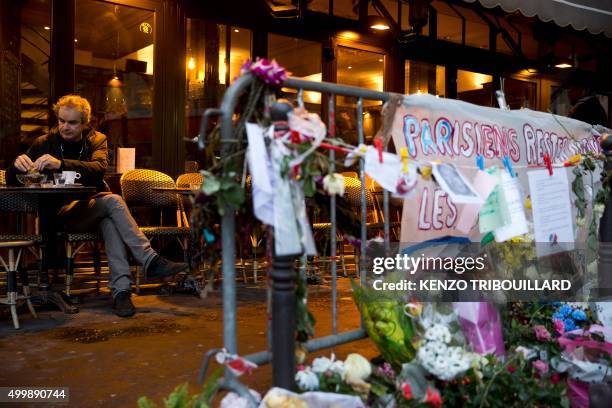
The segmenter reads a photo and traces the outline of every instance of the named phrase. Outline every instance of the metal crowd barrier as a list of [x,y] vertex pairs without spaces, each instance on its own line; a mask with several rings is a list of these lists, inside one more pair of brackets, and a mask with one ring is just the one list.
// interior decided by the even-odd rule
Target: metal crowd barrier
[[[295,281],[296,277],[295,264],[296,256],[274,257],[271,273],[272,283],[272,329],[268,337],[268,349],[244,357],[258,365],[273,361],[273,385],[289,389],[294,389],[295,361],[294,345],[295,341]],[[224,347],[228,352],[238,354],[236,322],[235,230],[235,218],[233,209],[227,208],[222,217],[222,275]],[[335,101],[337,96],[343,96],[357,98],[357,130],[359,143],[365,143],[363,124],[363,99],[386,102],[392,94],[355,87],[323,82],[313,82],[290,77],[284,82],[283,88],[297,90],[297,101],[299,106],[304,106],[303,91],[312,91],[328,95],[327,123],[329,137],[335,137]],[[338,333],[337,315],[336,212],[336,197],[330,196],[330,217],[331,301],[332,335],[314,338],[308,341],[305,346],[308,351],[314,351],[358,340],[367,337],[362,325],[359,329]],[[233,138],[233,118],[240,96],[251,84],[255,79],[249,74],[237,79],[225,92],[220,109],[208,109],[203,114],[199,137],[199,148],[203,150],[205,143],[205,133],[210,117],[215,115],[220,117],[221,146],[221,155],[227,155],[232,145],[238,141]],[[360,254],[358,270],[361,284],[365,282],[367,226],[366,221],[366,184],[363,158],[359,165],[359,176],[361,183],[361,207]],[[385,250],[389,249],[389,199],[387,191],[383,191],[384,236]],[[329,154],[333,166],[336,153],[332,150]]]

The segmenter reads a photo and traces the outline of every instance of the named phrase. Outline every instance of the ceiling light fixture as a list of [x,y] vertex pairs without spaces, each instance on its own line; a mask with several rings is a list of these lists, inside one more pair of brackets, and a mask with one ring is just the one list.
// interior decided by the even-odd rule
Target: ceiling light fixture
[[239,29],[234,29],[234,32],[237,33],[239,32]]
[[349,71],[351,68],[352,70],[352,66],[348,66]]
[[572,65],[570,63],[566,62],[560,62],[555,65],[555,67],[561,69],[565,69],[572,68]]
[[383,59],[381,58],[377,61],[382,62],[383,62]]
[[387,20],[380,16],[374,15],[370,15],[372,16],[368,16],[367,21],[368,19],[368,25],[371,29],[379,31],[385,31],[390,29],[391,27]]
[[44,26],[44,28],[43,26],[44,30],[50,30],[50,27],[48,26]]

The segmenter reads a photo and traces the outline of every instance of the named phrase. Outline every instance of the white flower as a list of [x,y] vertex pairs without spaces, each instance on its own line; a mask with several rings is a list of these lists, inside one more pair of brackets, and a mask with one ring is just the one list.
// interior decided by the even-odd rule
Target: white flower
[[593,208],[593,215],[598,218],[601,217],[605,209],[605,205],[600,203],[596,204],[595,204]]
[[345,190],[344,178],[341,174],[337,173],[328,174],[324,177],[323,182],[323,186],[325,191],[330,195],[343,195]]
[[342,377],[343,377],[346,370],[345,365],[343,361],[338,360],[333,362],[329,368],[329,370],[340,375]]
[[317,375],[312,371],[308,369],[297,371],[295,378],[296,383],[300,389],[307,391],[316,390],[319,388],[319,380]]
[[[244,398],[233,392],[229,392],[221,401],[220,404],[220,408],[250,408],[249,402]],[[256,390],[249,389],[249,393],[250,392],[254,398],[256,402],[261,402],[261,396]]]
[[343,378],[347,383],[352,385],[361,383],[370,376],[371,372],[371,365],[369,361],[362,356],[356,353],[353,353],[348,355],[344,363],[344,373]]
[[529,360],[537,356],[537,352],[532,349],[522,346],[520,346],[516,348],[516,352],[522,354],[525,359]]
[[576,226],[580,228],[585,226],[585,218],[583,217],[577,217],[576,220]]
[[324,373],[329,370],[333,363],[333,361],[334,357],[332,353],[332,359],[325,357],[319,357],[314,359],[312,363],[312,367],[311,368],[313,372],[319,374]]
[[425,333],[425,338],[429,341],[436,341],[441,342],[446,344],[450,343],[451,339],[451,334],[449,330],[445,325],[439,324],[435,324],[427,329]]
[[471,356],[459,347],[450,347],[439,341],[429,341],[422,346],[417,353],[417,358],[420,363],[429,373],[442,380],[448,381],[454,378],[458,375],[468,370],[473,362]]

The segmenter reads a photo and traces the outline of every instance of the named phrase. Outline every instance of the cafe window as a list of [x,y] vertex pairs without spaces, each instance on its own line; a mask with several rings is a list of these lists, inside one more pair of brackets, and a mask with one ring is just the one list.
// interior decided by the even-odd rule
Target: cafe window
[[457,70],[457,99],[478,105],[485,106],[492,106],[492,86],[493,76],[475,72],[461,70]]
[[152,156],[152,136],[153,78],[154,72],[153,59],[155,24],[153,11],[91,0],[76,1],[75,28],[75,64],[76,92],[89,100],[92,107],[92,124],[108,137],[111,166],[115,165],[116,149],[120,147],[131,147],[136,149],[136,167],[151,168],[153,163]]
[[[50,49],[51,2],[38,3],[30,2],[5,2],[4,7],[0,13],[2,35],[4,40],[2,52],[0,52],[0,121],[0,169],[6,168],[18,154],[26,151],[35,139],[48,131],[48,98],[49,90],[48,65]],[[21,18],[14,18],[15,13],[21,13]]]
[[[374,52],[343,47],[337,47],[337,84],[350,85],[383,92],[384,70],[384,54]],[[357,98],[338,96],[336,100],[336,134],[347,142],[353,144],[358,144],[357,125]],[[366,143],[371,143],[374,135],[380,126],[382,102],[364,99],[362,112],[364,133]]]
[[[270,34],[268,38],[268,54],[271,59],[274,59],[289,72],[291,76],[300,78],[311,81],[320,82],[322,79],[322,47],[320,43],[296,38],[288,37],[280,35]],[[321,93],[308,91],[304,91],[304,102],[307,109],[312,112],[321,113]],[[297,91],[283,88],[289,99],[295,99]]]
[[427,93],[444,97],[445,95],[445,67],[418,61],[405,61],[405,88],[408,94],[412,94]]
[[[197,137],[202,114],[205,109],[219,106],[225,90],[239,76],[240,68],[246,60],[251,58],[252,31],[238,26],[224,25],[199,19],[187,19],[186,30],[186,57],[185,64],[186,86],[186,136],[191,139]],[[186,160],[195,160],[197,153],[196,145],[192,143],[186,143]]]

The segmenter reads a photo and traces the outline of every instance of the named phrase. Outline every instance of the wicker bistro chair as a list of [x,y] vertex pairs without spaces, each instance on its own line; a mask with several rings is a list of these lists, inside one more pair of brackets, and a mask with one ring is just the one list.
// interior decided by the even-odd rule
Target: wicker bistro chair
[[[16,307],[18,301],[25,301],[31,314],[36,318],[36,313],[30,300],[30,291],[27,270],[18,268],[23,257],[23,249],[27,248],[37,259],[40,271],[42,257],[40,248],[37,247],[42,241],[42,237],[38,232],[38,226],[35,220],[35,230],[33,234],[17,232],[18,233],[0,233],[0,263],[7,274],[7,296],[0,298],[0,303],[7,304],[10,308],[13,324],[16,329],[20,328]],[[13,214],[20,217],[29,214],[35,214],[38,209],[38,200],[36,196],[13,193],[4,194],[0,195],[0,212]],[[17,277],[18,271],[22,285],[22,295],[18,295],[17,284]],[[21,227],[21,221],[16,224]],[[3,255],[6,250],[6,259]]]
[[[190,188],[196,184],[201,186],[203,182],[203,176],[199,173],[187,173],[179,175],[176,181],[177,187],[182,188]],[[180,197],[180,201],[182,208],[183,226],[189,226],[189,213],[191,209],[191,198],[182,196],[184,197]]]
[[[189,235],[190,233],[189,228],[183,225],[183,220],[184,216],[180,208],[178,194],[175,193],[154,191],[153,188],[176,188],[176,184],[172,178],[165,174],[154,170],[144,169],[134,169],[123,174],[120,181],[123,198],[129,207],[142,207],[154,209],[159,209],[160,221],[158,226],[144,226],[139,229],[151,240],[158,238],[171,237],[177,239],[183,250],[184,254],[187,249]],[[163,209],[174,209],[176,212],[176,226],[163,226]],[[140,280],[137,268],[136,281],[137,292],[140,292]]]
[[100,280],[102,264],[100,246],[103,239],[101,232],[61,232],[60,235],[64,240],[66,256],[65,287],[65,292],[67,296],[71,297],[71,288],[74,278],[75,260],[77,255],[88,246],[92,246],[92,259],[95,276],[95,292],[98,296],[100,288]]

